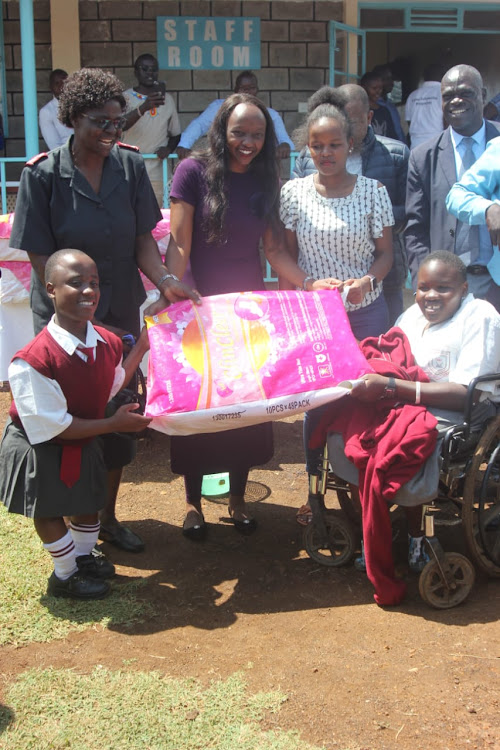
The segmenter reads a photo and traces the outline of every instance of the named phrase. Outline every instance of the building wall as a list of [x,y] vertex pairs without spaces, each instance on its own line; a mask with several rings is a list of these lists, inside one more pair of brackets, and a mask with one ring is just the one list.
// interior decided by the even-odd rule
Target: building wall
[[[281,113],[290,133],[301,121],[297,106],[328,81],[328,22],[332,20],[343,21],[344,0],[191,0],[79,0],[80,50],[82,66],[101,67],[113,71],[127,87],[134,84],[133,63],[138,54],[156,51],[156,15],[190,16],[252,16],[261,18],[261,69],[258,73],[261,99]],[[18,0],[3,2],[9,134],[6,156],[24,155],[24,138],[19,6]],[[159,76],[166,81],[167,89],[175,98],[183,128],[215,98],[226,96],[232,88],[234,77],[230,71],[200,71],[162,71]],[[48,77],[52,68],[50,11],[49,0],[34,0],[34,9],[38,102],[39,108],[49,100]],[[46,146],[40,138],[41,151]]]

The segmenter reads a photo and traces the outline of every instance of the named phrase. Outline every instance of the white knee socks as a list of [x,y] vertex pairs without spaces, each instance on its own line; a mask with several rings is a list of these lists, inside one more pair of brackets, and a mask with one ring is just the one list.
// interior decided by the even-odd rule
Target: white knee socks
[[51,554],[56,577],[62,580],[66,580],[77,571],[77,566],[75,560],[76,556],[75,551],[75,546],[70,532],[68,531],[63,537],[53,543],[43,544],[44,548]]
[[77,524],[72,521],[70,524],[70,529],[75,548],[75,553],[76,557],[90,554],[98,539],[100,527],[100,522],[98,521],[94,524]]

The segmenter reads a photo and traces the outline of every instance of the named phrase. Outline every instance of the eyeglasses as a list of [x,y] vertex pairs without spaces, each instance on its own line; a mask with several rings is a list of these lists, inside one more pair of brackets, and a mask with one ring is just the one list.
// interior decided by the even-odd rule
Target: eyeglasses
[[103,118],[83,113],[82,116],[87,118],[98,128],[102,130],[108,130],[111,124],[115,130],[122,130],[126,123],[126,118],[122,117],[114,119]]

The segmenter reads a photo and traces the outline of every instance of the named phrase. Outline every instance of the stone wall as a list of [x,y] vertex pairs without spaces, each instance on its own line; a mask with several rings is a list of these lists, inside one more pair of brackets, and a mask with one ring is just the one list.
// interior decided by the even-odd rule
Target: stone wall
[[[290,134],[302,118],[297,109],[319,87],[328,82],[328,21],[333,20],[342,21],[344,0],[182,0],[83,0],[79,1],[81,65],[101,67],[114,71],[128,87],[135,82],[132,69],[135,58],[143,52],[156,52],[156,15],[229,16],[252,16],[261,18],[261,69],[258,73],[261,99],[280,112]],[[23,109],[19,9],[17,0],[3,1],[9,135],[6,150],[6,156],[24,155]],[[215,98],[223,97],[232,89],[234,75],[229,71],[162,71],[159,76],[167,82],[167,89],[175,98],[183,128]],[[34,0],[38,108],[49,100],[48,77],[52,67],[50,41],[49,0]],[[46,147],[40,138],[40,149]]]

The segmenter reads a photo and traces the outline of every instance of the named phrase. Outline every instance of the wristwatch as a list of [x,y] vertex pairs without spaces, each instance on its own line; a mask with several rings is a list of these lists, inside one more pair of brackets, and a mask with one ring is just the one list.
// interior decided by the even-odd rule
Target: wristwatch
[[367,274],[368,277],[370,281],[370,291],[374,292],[377,288],[379,283],[375,275]]
[[385,387],[384,392],[382,398],[385,399],[392,399],[396,398],[396,385],[395,378],[389,375],[387,384]]
[[177,282],[179,282],[179,281],[178,277],[174,274],[167,272],[160,278],[156,284],[156,288],[160,289],[160,287],[166,280],[171,279]]

